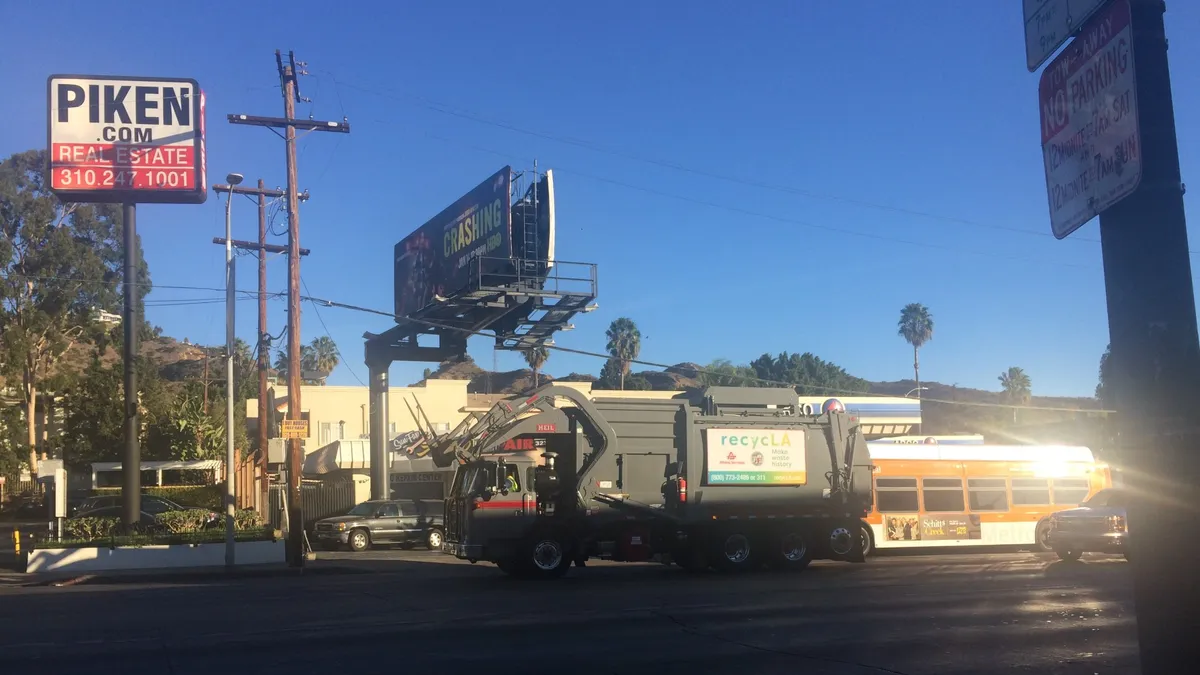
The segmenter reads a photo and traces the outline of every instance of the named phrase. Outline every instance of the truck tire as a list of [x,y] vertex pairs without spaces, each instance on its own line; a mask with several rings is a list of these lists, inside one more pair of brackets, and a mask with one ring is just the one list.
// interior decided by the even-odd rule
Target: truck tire
[[864,559],[874,554],[875,551],[873,535],[874,536],[872,528],[866,524],[862,524],[862,537],[863,557]]
[[436,527],[429,530],[426,536],[426,546],[429,550],[440,551],[444,540],[443,534],[441,529]]
[[743,572],[757,567],[760,559],[757,543],[751,533],[738,530],[727,530],[716,534],[711,541],[709,560],[713,567],[719,571],[730,572]]
[[553,579],[562,577],[568,572],[574,560],[568,538],[556,533],[547,532],[529,538],[521,546],[517,559],[511,563],[505,571],[511,575],[541,579]]
[[812,562],[812,552],[810,543],[804,531],[799,528],[788,527],[779,531],[773,538],[772,558],[769,562],[773,568],[789,571],[799,571],[805,569]]
[[1083,551],[1078,549],[1062,548],[1056,550],[1056,553],[1061,560],[1071,562],[1077,561],[1081,558]]
[[1053,550],[1048,542],[1049,530],[1049,523],[1044,520],[1037,524],[1035,531],[1035,542],[1031,550],[1037,552],[1048,552]]

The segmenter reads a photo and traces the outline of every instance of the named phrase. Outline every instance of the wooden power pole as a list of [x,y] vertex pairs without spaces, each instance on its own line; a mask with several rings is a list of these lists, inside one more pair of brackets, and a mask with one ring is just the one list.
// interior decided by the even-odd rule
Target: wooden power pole
[[[299,202],[302,198],[299,193],[296,160],[296,129],[347,133],[351,130],[348,122],[301,120],[295,118],[295,102],[308,101],[300,96],[297,78],[299,74],[294,54],[289,52],[286,64],[280,51],[276,50],[276,61],[283,97],[285,116],[280,118],[230,114],[228,118],[230,123],[258,126],[284,130],[287,172],[288,244],[286,248],[288,256],[288,366],[287,421],[302,422],[300,338],[300,287]],[[290,428],[285,434],[288,444],[287,462],[288,494],[288,559],[293,566],[303,566],[305,557],[303,541],[303,516],[300,480],[302,461],[301,435]]]

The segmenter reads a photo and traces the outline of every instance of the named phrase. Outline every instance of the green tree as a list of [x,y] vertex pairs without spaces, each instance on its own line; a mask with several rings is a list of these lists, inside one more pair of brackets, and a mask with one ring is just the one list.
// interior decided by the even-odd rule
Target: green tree
[[106,366],[95,356],[73,387],[65,392],[62,403],[64,411],[63,429],[64,459],[71,468],[81,469],[94,462],[121,461],[124,436],[123,374],[120,367]]
[[534,387],[539,386],[539,377],[541,370],[549,356],[549,351],[544,345],[540,345],[523,351],[522,356],[533,372]]
[[304,369],[314,371],[320,375],[320,383],[323,385],[328,377],[340,362],[339,350],[332,338],[326,335],[315,338],[308,346],[307,353],[302,353],[302,361],[304,365]]
[[[870,386],[865,380],[852,376],[839,366],[831,362],[825,361],[810,353],[799,354],[783,352],[775,357],[765,353],[749,365],[759,379],[780,383],[791,383],[799,394],[816,395],[851,394],[855,392],[866,392]],[[781,386],[765,381],[761,386]]]
[[[325,385],[327,377],[338,362],[336,346],[333,347],[332,366],[328,352],[323,356],[319,355],[314,345],[320,340],[328,340],[327,344],[322,342],[322,349],[328,349],[327,345],[333,344],[330,338],[318,338],[311,344],[301,346],[300,354],[301,366],[301,385]],[[281,349],[277,351],[274,368],[280,378],[286,381],[288,376],[289,366],[286,349]]]
[[914,378],[917,395],[919,399],[921,394],[919,371],[919,349],[933,338],[934,324],[932,316],[926,306],[918,303],[911,303],[902,308],[898,325],[898,334],[902,337],[913,347],[914,357]]
[[1112,410],[1116,408],[1116,400],[1112,386],[1112,381],[1113,377],[1111,357],[1111,343],[1106,348],[1100,359],[1098,384],[1095,392],[1095,396],[1101,403],[1104,408]]
[[598,378],[593,384],[593,389],[608,390],[616,390],[621,386],[622,370],[620,361],[614,358],[610,358],[605,361]]
[[703,385],[710,386],[731,386],[750,387],[761,386],[754,369],[749,366],[733,364],[730,359],[717,359],[705,366],[696,379]]
[[[0,375],[19,389],[25,414],[26,444],[31,472],[36,473],[38,456],[36,425],[38,399],[68,382],[71,376],[60,367],[63,356],[92,329],[95,310],[118,311],[123,264],[120,207],[115,205],[63,204],[47,189],[44,172],[46,157],[44,151],[28,151],[0,161]],[[149,290],[149,276],[138,241],[137,300],[139,308]]]
[[636,359],[640,353],[640,348],[642,336],[635,323],[630,318],[623,317],[613,320],[606,332],[607,341],[606,349],[617,362],[620,374],[619,381],[620,389],[624,390],[626,377],[630,371],[631,361]]
[[[1019,367],[1014,367],[1009,368],[998,377],[1001,384],[1005,400],[1014,405],[1028,405],[1031,399],[1031,378]],[[1017,422],[1017,408],[1013,407],[1013,421]]]

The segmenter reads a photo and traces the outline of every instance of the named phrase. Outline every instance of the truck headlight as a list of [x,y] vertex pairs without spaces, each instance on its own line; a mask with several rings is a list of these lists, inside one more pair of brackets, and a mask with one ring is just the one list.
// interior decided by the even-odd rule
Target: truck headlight
[[338,524],[337,528],[339,532],[345,531],[346,529],[346,525],[343,521],[343,523],[338,523]]
[[1123,532],[1127,531],[1127,525],[1125,516],[1114,515],[1109,517],[1109,523],[1111,531],[1116,532]]

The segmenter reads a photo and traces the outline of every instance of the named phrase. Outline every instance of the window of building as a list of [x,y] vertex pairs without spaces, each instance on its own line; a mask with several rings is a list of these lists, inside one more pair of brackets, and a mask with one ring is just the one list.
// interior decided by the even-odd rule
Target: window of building
[[1007,482],[1005,478],[968,478],[968,492],[970,511],[1008,511]]
[[1016,506],[1047,505],[1051,504],[1049,480],[1033,478],[1012,478],[1012,504]]
[[918,512],[918,499],[917,480],[913,478],[890,478],[878,477],[875,482],[876,492],[876,510],[880,512]]
[[962,479],[958,478],[924,478],[922,482],[923,505],[926,512],[960,512],[966,510],[964,501]]
[[1089,492],[1089,486],[1087,478],[1058,478],[1053,480],[1053,497],[1055,505],[1078,505],[1085,500]]
[[320,423],[319,440],[320,445],[324,446],[332,441],[331,423],[327,422]]

